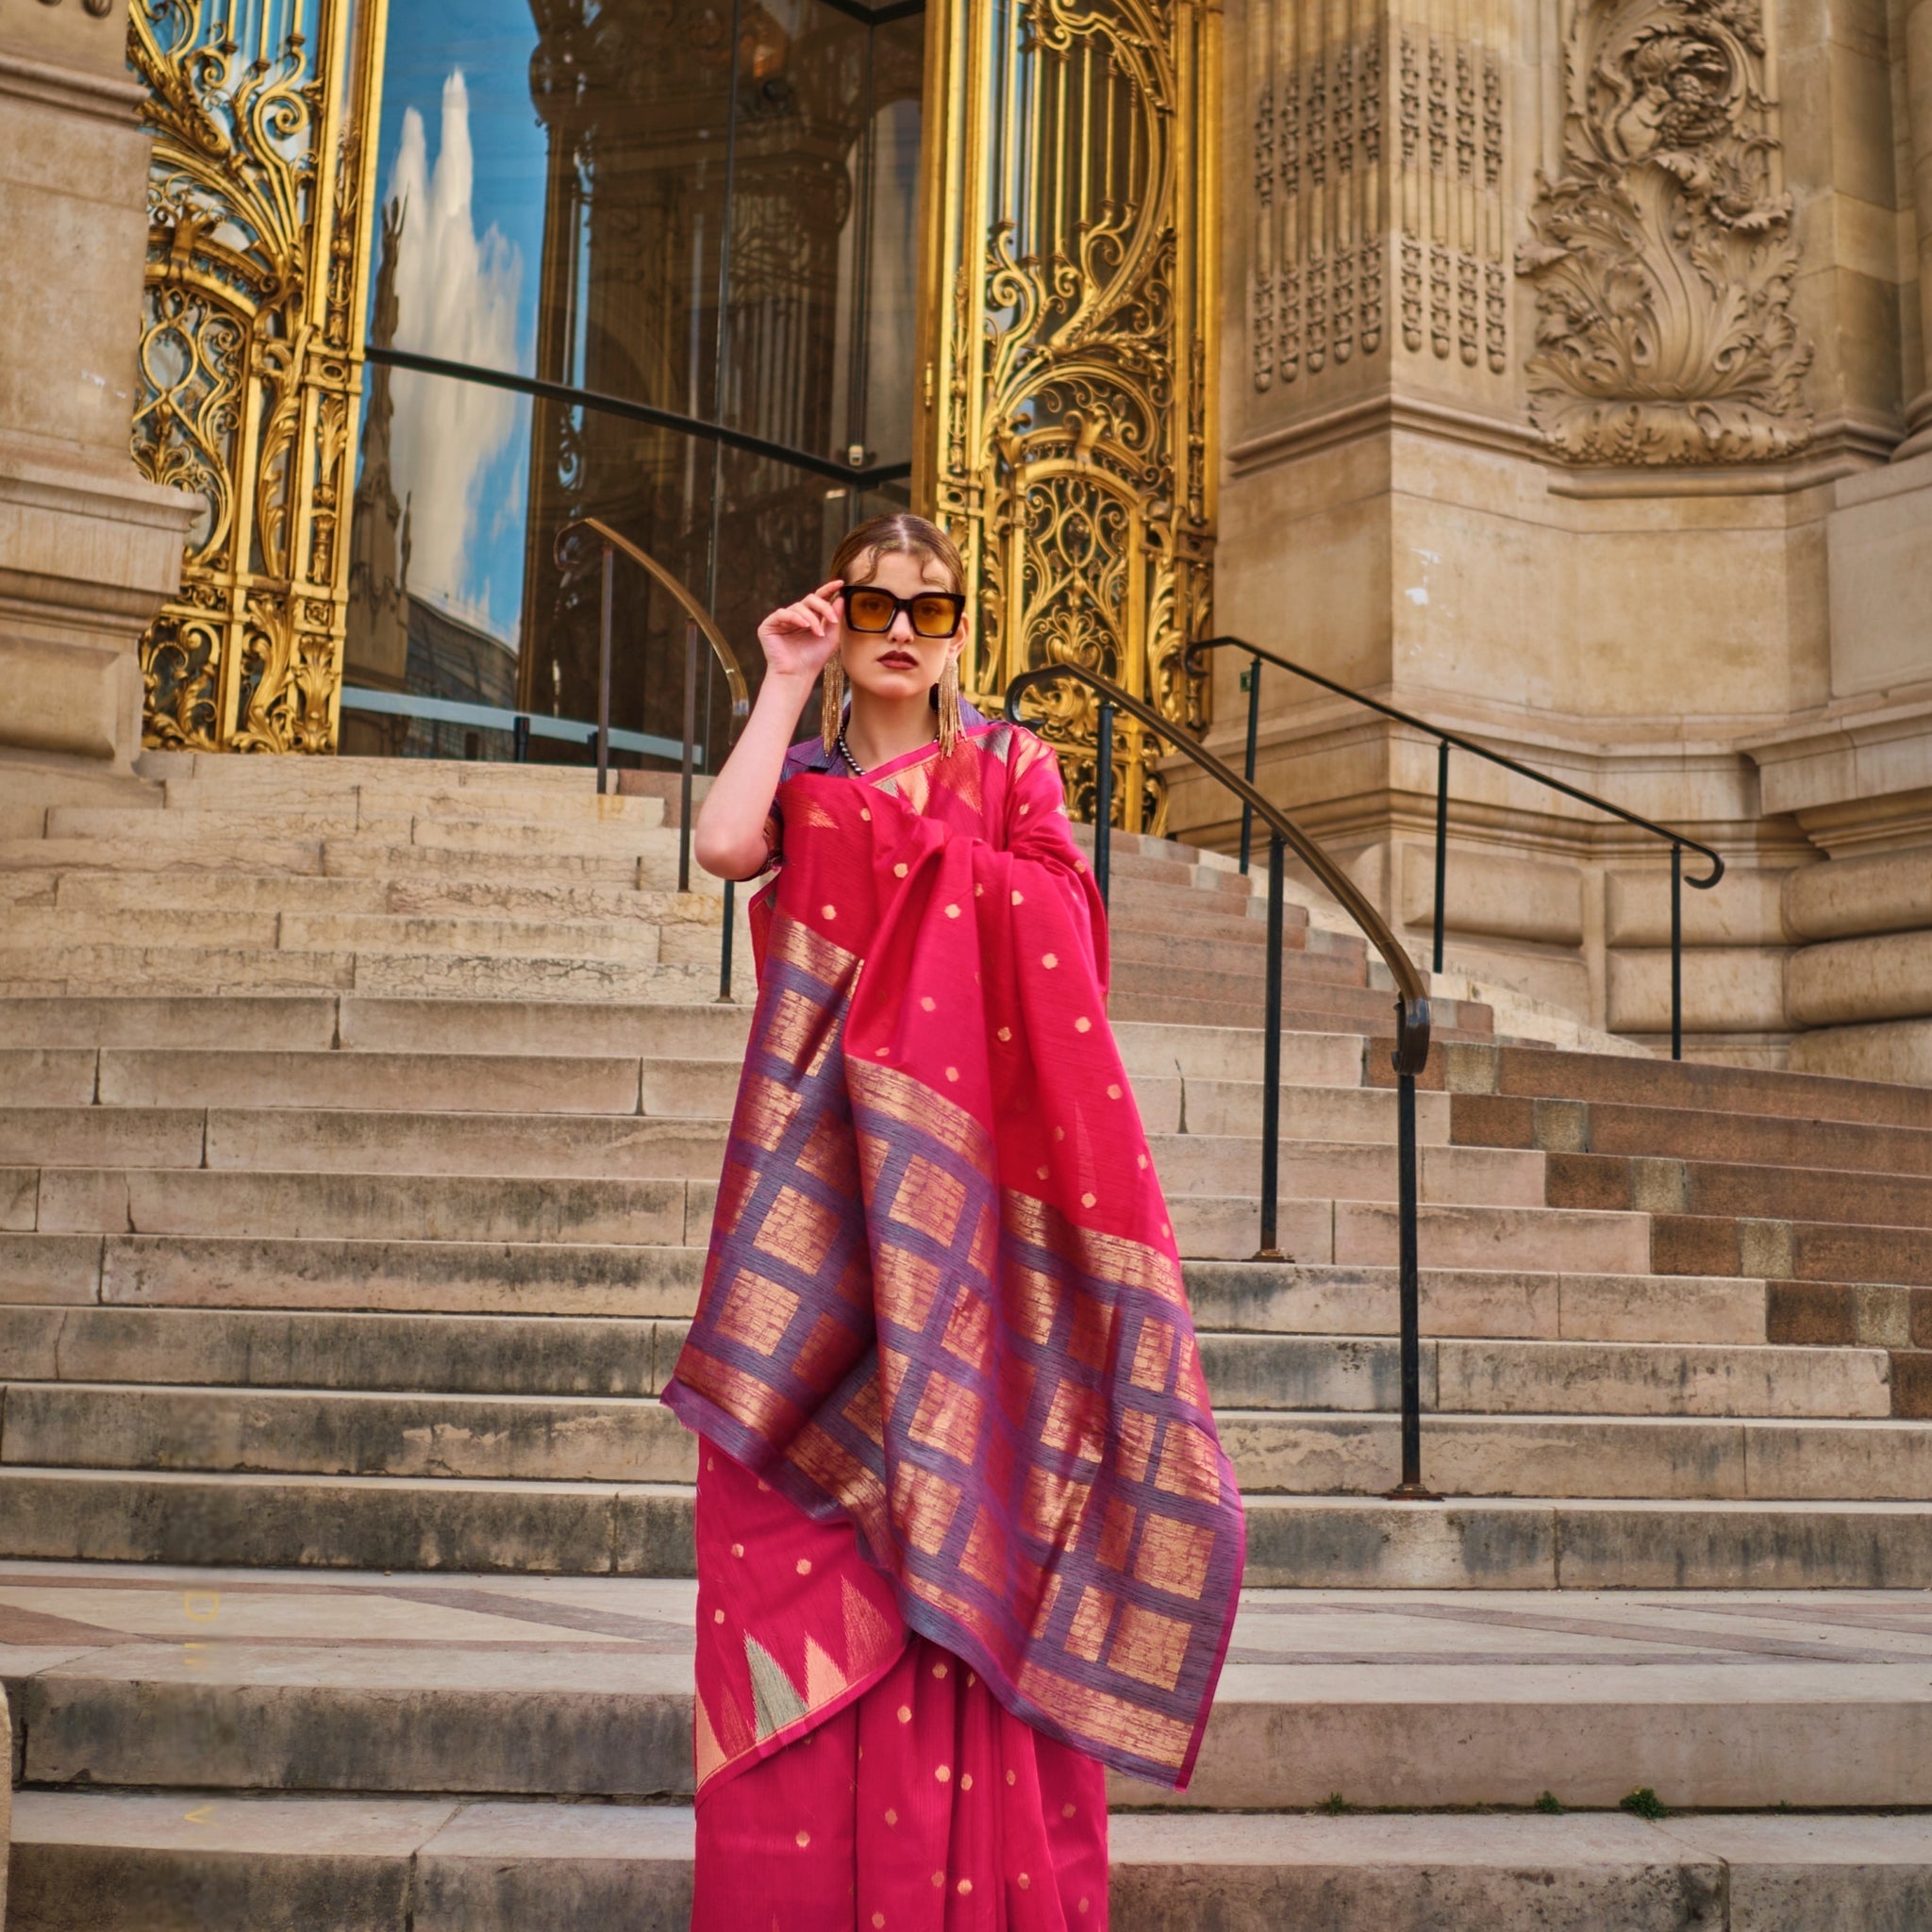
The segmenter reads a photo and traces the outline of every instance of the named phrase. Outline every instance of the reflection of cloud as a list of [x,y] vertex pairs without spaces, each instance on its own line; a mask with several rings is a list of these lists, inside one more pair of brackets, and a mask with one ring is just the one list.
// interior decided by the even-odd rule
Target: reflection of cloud
[[[396,346],[442,358],[504,369],[515,368],[517,310],[523,265],[519,253],[493,225],[478,239],[472,206],[473,162],[466,85],[460,69],[452,71],[442,90],[439,154],[429,166],[423,118],[413,107],[405,113],[390,192],[405,204],[404,228],[396,273]],[[410,589],[458,606],[475,607],[475,593],[465,580],[484,473],[510,438],[518,401],[508,393],[454,380],[395,373],[392,460],[397,493],[410,504]]]

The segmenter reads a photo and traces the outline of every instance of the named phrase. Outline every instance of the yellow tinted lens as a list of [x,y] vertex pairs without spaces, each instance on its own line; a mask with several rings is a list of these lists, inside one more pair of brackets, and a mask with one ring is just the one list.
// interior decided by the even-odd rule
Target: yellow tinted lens
[[950,636],[956,625],[953,603],[943,595],[915,596],[908,605],[912,626],[916,634],[929,638]]
[[848,622],[854,629],[864,631],[885,631],[890,627],[895,612],[895,600],[891,594],[875,590],[850,587],[845,593],[845,606]]

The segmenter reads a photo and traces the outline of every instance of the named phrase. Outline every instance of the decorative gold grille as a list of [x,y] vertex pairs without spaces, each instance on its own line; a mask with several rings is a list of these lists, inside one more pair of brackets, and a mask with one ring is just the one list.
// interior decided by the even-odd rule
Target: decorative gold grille
[[207,505],[190,535],[183,587],[142,640],[148,744],[197,750],[330,751],[336,744],[347,581],[347,531],[367,291],[367,226],[386,0],[133,0],[129,58],[150,91],[144,114],[157,135],[150,182],[150,236],[133,450],[150,478],[201,492]]
[[[1207,692],[1186,671],[1185,643],[1208,628],[1215,504],[1208,438],[1214,405],[1219,10],[1188,0],[936,0],[928,13],[925,280],[916,500],[931,505],[962,546],[976,625],[966,683],[976,701],[996,702],[1009,677],[1042,662],[1074,661],[1103,673],[1181,724],[1198,725]],[[1163,829],[1166,801],[1142,728],[1130,723],[1118,737],[1120,821],[1130,829]],[[1045,728],[1070,745],[1074,815],[1091,814],[1097,720],[1090,692],[1068,689]]]

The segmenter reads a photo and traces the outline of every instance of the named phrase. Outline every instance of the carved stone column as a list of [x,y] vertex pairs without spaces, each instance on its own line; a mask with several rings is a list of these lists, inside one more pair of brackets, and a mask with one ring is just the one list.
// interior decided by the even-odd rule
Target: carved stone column
[[0,258],[8,264],[4,327],[0,327],[0,833],[33,828],[50,797],[49,766],[83,782],[127,774],[141,744],[142,682],[135,648],[141,630],[179,580],[183,538],[200,499],[141,479],[128,454],[145,239],[149,137],[136,122],[142,91],[126,75],[127,0],[42,0],[0,8]]
[[1932,449],[1932,0],[1916,0],[1907,16],[1905,36],[1909,122],[1909,144],[1917,230],[1922,388],[1907,410],[1907,440],[1894,454],[1895,461]]

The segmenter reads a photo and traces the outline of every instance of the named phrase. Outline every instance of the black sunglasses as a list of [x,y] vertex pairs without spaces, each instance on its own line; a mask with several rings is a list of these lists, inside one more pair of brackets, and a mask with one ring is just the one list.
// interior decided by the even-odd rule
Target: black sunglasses
[[907,613],[915,635],[927,639],[949,638],[958,630],[967,600],[962,593],[926,591],[903,598],[876,585],[841,585],[847,625],[858,633],[884,633],[890,631],[901,611]]

